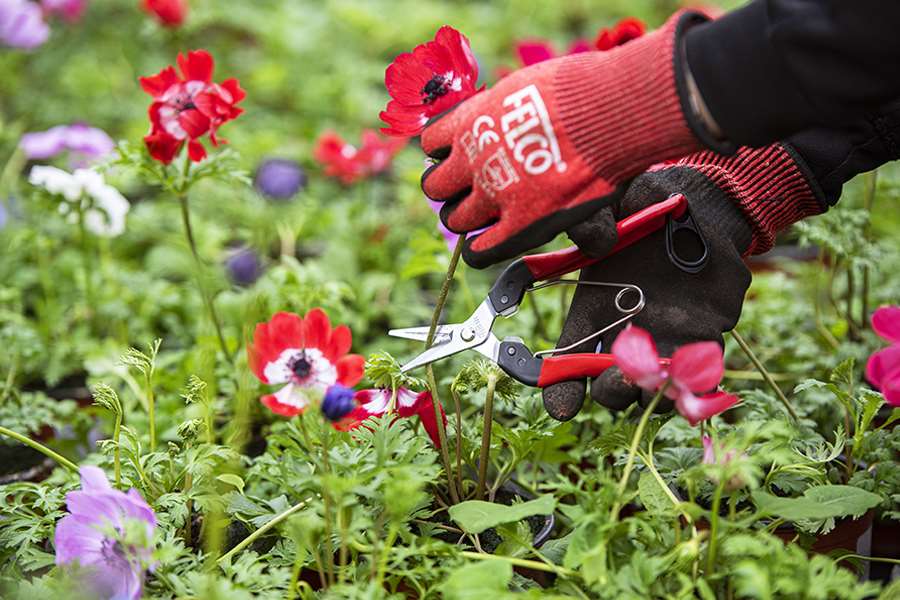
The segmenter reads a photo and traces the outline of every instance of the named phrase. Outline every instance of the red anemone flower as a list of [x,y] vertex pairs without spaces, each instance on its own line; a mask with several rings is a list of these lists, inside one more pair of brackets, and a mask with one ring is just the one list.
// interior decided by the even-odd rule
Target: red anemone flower
[[177,27],[183,24],[188,10],[187,0],[142,0],[142,7],[148,13],[154,16],[163,25],[167,27]]
[[871,319],[872,328],[879,336],[892,343],[889,347],[876,351],[869,357],[866,367],[866,376],[869,382],[883,393],[886,401],[893,406],[900,407],[900,306],[889,306],[877,309]]
[[739,401],[738,397],[718,391],[701,396],[694,394],[716,390],[725,372],[721,349],[716,342],[701,342],[684,345],[676,350],[667,368],[661,365],[656,346],[650,334],[641,328],[629,325],[616,339],[611,348],[616,364],[627,378],[643,389],[656,393],[665,384],[665,396],[673,400],[678,411],[692,425],[725,411]]
[[[515,46],[516,53],[522,66],[527,66],[548,60],[559,56],[550,42],[544,40],[536,39],[534,40],[525,40],[517,42]],[[565,54],[568,55],[590,51],[591,49],[589,42],[583,39],[578,39],[570,44]]]
[[276,313],[269,322],[257,324],[253,341],[248,350],[249,366],[262,383],[271,385],[286,384],[274,394],[263,396],[260,401],[276,414],[289,417],[303,413],[312,398],[321,397],[329,387],[336,383],[348,387],[355,386],[363,376],[364,356],[348,353],[352,343],[351,329],[344,325],[332,328],[326,313],[322,309],[314,308],[302,318],[296,314],[285,312]]
[[144,91],[154,97],[149,112],[151,130],[144,140],[152,157],[166,164],[171,162],[187,140],[189,158],[197,163],[206,157],[206,150],[198,139],[208,134],[213,146],[226,142],[217,138],[217,130],[223,124],[238,117],[244,110],[235,105],[245,98],[245,93],[236,79],[228,79],[219,84],[212,82],[214,63],[212,56],[203,49],[178,55],[177,60],[181,75],[170,65],[153,77],[140,77],[140,83]]
[[[440,449],[440,440],[437,424],[435,417],[433,399],[430,391],[417,393],[406,388],[398,388],[392,414],[399,418],[406,418],[418,415],[434,446]],[[358,406],[339,422],[334,425],[344,431],[355,429],[364,425],[369,418],[378,418],[384,416],[390,409],[392,393],[390,389],[379,388],[356,391],[355,398]],[[446,416],[442,407],[438,408],[446,426]]]
[[313,157],[325,168],[325,174],[340,179],[343,184],[351,184],[359,180],[384,172],[390,168],[393,158],[407,143],[406,139],[384,138],[371,129],[362,132],[362,145],[358,148],[347,142],[337,134],[330,131],[321,135],[317,142]]
[[443,26],[437,31],[434,40],[418,46],[410,53],[403,53],[396,57],[385,73],[385,84],[392,99],[379,117],[390,126],[381,129],[384,134],[400,137],[411,137],[419,134],[430,118],[441,113],[477,93],[478,65],[466,37],[450,26]]
[[606,51],[640,37],[645,33],[645,26],[643,22],[636,18],[632,17],[626,17],[611,28],[604,28],[599,31],[594,43],[594,47],[600,51]]

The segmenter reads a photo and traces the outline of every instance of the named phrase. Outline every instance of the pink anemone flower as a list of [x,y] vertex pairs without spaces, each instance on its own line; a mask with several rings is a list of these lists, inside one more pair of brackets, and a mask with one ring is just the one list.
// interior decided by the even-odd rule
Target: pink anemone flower
[[735,396],[721,391],[716,391],[700,396],[696,395],[717,389],[724,373],[724,365],[721,348],[714,342],[701,342],[688,344],[677,349],[671,358],[667,367],[661,363],[655,343],[648,332],[638,327],[630,325],[616,338],[612,346],[615,363],[626,377],[643,389],[654,393],[665,385],[664,395],[675,402],[676,410],[693,425],[725,411],[740,400]]
[[866,378],[870,383],[881,391],[889,404],[900,407],[900,306],[890,306],[877,309],[871,319],[873,330],[881,337],[893,344],[875,352],[869,357],[866,368]]

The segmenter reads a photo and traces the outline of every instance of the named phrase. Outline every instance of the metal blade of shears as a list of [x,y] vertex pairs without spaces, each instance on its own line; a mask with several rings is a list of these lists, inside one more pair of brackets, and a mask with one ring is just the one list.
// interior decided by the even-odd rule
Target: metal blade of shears
[[[465,322],[457,324],[439,326],[440,339],[436,336],[434,345],[424,351],[402,366],[401,371],[406,372],[426,365],[466,350],[478,348],[492,337],[491,328],[497,315],[489,299],[485,299]],[[428,328],[410,328],[390,331],[390,335],[411,339],[425,339]],[[425,329],[425,336],[421,335],[421,329]]]

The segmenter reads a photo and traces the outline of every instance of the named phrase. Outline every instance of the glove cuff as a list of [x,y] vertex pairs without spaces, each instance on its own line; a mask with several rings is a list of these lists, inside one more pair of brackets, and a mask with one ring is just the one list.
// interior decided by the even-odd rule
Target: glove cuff
[[619,183],[639,173],[652,163],[683,156],[706,145],[725,152],[730,149],[719,148],[694,116],[690,107],[685,78],[679,54],[680,40],[686,30],[707,20],[700,12],[681,11],[671,17],[660,29],[608,51],[583,53],[564,58],[553,80],[563,128],[585,162],[601,177],[613,183]]
[[824,195],[800,156],[788,146],[779,143],[757,149],[741,147],[734,156],[726,157],[707,150],[679,160],[675,165],[692,169],[704,175],[738,206],[752,228],[752,238],[745,254],[759,254],[767,251],[773,247],[776,234],[795,222],[812,215],[819,214],[825,211]]

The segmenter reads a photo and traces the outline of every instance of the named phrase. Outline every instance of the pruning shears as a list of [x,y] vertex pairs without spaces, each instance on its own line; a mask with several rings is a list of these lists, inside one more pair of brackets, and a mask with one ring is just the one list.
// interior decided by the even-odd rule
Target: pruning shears
[[[645,302],[643,290],[632,284],[565,280],[560,277],[596,263],[603,259],[589,257],[573,246],[562,250],[522,257],[510,264],[496,280],[487,296],[468,319],[461,323],[440,325],[436,328],[433,344],[400,368],[406,372],[467,350],[475,350],[495,363],[514,379],[529,386],[542,388],[559,382],[597,376],[615,363],[612,354],[598,352],[551,355],[569,350],[629,320],[643,309]],[[501,341],[491,330],[497,316],[510,317],[517,312],[526,292],[564,283],[572,283],[619,288],[614,304],[623,317],[566,347],[533,353],[519,337],[507,337]],[[666,225],[666,244],[670,259],[680,268],[689,272],[698,272],[706,262],[708,249],[688,210],[687,198],[682,194],[674,194],[663,201],[652,205],[617,222],[618,242],[605,258],[618,252]],[[704,252],[700,258],[688,261],[678,257],[673,248],[673,231],[687,228],[695,232],[703,243]],[[389,330],[390,336],[425,342],[429,331],[428,326]]]

